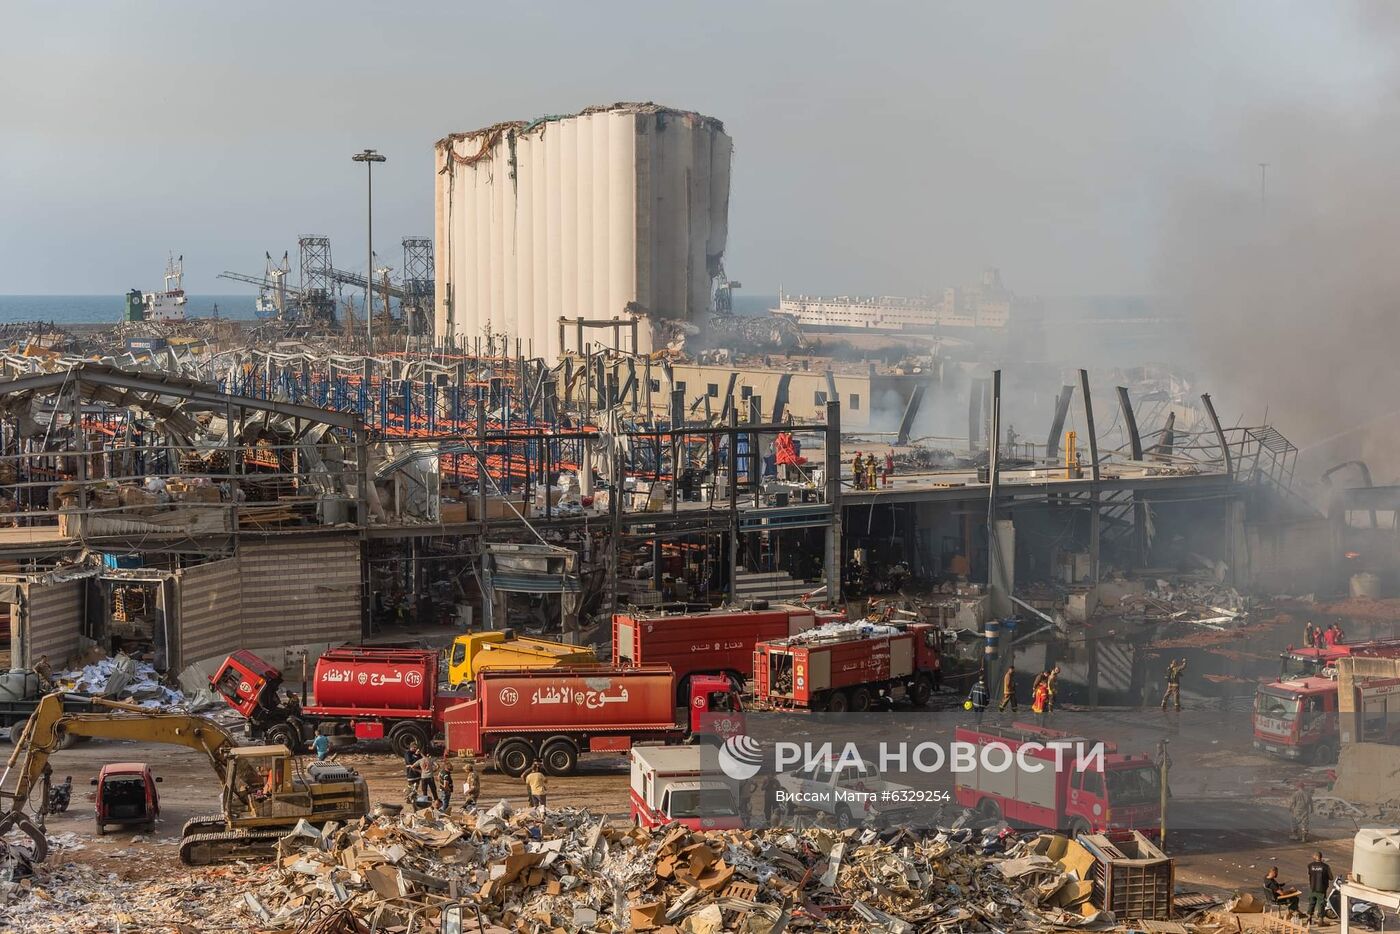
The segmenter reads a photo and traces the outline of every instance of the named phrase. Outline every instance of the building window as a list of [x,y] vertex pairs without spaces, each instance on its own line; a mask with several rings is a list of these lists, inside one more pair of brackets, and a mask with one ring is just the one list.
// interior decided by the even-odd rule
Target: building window
[[674,384],[674,389],[682,393],[685,393],[687,387],[685,381],[676,381]]
[[824,391],[814,391],[814,405],[819,406],[824,406],[827,402],[827,393]]
[[852,411],[860,411],[860,395],[853,392],[850,396],[850,406]]
[[752,387],[746,385],[741,387],[741,400],[747,400],[752,396],[753,392]]
[[716,383],[707,383],[706,395],[711,398],[717,398],[719,394],[719,385]]
[[649,391],[652,393],[659,393],[661,384],[659,380],[652,379],[654,380],[649,380]]

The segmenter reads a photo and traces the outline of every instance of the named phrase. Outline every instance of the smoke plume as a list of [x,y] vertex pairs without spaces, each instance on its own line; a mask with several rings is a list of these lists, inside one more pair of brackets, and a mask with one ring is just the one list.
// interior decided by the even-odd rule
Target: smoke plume
[[1174,194],[1164,232],[1161,269],[1163,293],[1172,297],[1193,338],[1203,381],[1213,392],[1223,415],[1235,412],[1244,424],[1259,424],[1266,418],[1304,451],[1299,470],[1305,479],[1341,460],[1360,457],[1370,461],[1378,483],[1400,478],[1400,377],[1395,357],[1400,339],[1400,194],[1395,182],[1400,158],[1400,98],[1391,93],[1368,105],[1335,107],[1292,104],[1269,110],[1241,129],[1232,151],[1257,153],[1256,161],[1267,162],[1267,191],[1260,192],[1260,170],[1245,163],[1233,185],[1200,181],[1182,184]]

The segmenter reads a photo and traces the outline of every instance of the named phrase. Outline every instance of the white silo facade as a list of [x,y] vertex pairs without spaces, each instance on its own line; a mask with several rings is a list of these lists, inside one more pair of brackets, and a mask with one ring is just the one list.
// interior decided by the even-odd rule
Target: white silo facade
[[[732,143],[717,119],[655,105],[624,103],[526,122],[509,122],[444,138],[436,145],[436,334],[469,341],[488,332],[520,339],[551,362],[577,345],[575,326],[568,325],[561,345],[559,319],[630,319],[629,306],[656,318],[700,320],[710,308],[712,283],[725,247]],[[651,347],[647,317],[643,316],[635,349],[629,327],[621,328],[621,349],[646,351]],[[585,339],[612,346],[612,330],[587,330]]]

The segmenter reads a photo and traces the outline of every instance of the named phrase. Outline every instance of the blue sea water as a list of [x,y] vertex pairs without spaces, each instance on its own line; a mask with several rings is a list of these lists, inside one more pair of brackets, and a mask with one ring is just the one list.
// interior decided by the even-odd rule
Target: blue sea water
[[[121,320],[124,308],[124,295],[0,295],[0,323],[39,321],[61,324],[114,324]],[[244,320],[254,318],[255,296],[251,294],[235,295],[192,295],[188,296],[187,315],[191,317],[211,317],[217,304],[219,317]],[[735,310],[742,314],[760,314],[777,305],[777,296],[738,294],[735,299]]]
[[[60,324],[115,324],[121,320],[124,312],[124,295],[0,295],[0,323],[38,321]],[[187,317],[212,317],[216,306],[218,317],[238,319],[253,319],[256,295],[188,295]]]

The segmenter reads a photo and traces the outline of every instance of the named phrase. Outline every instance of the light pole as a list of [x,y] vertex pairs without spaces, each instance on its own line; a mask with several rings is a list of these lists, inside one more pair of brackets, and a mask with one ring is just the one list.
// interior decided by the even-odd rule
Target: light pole
[[364,307],[366,318],[367,357],[373,355],[372,315],[373,311],[372,297],[373,263],[372,234],[372,167],[374,163],[382,163],[386,161],[386,157],[371,149],[367,149],[352,156],[353,161],[365,163],[367,168],[367,258],[365,300]]

